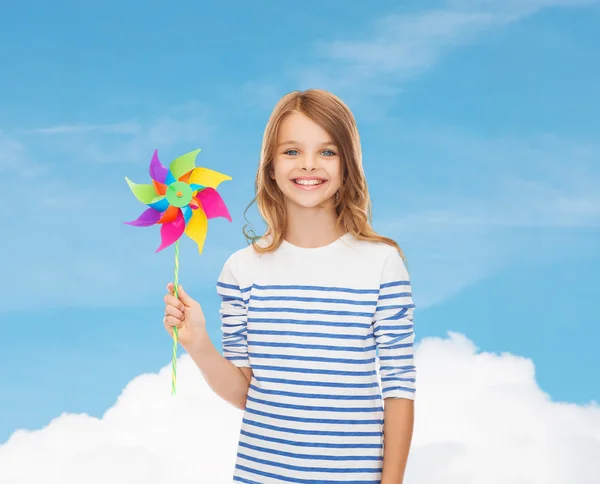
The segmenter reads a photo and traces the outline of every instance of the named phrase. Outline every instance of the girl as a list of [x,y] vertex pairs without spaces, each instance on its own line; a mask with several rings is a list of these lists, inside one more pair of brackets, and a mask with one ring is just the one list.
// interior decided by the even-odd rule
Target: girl
[[319,89],[287,94],[277,104],[266,126],[256,184],[256,202],[268,228],[266,234],[232,255],[225,264],[216,287],[222,299],[221,313],[223,357],[208,338],[205,319],[199,304],[180,287],[180,299],[174,297],[172,284],[167,285],[165,325],[171,336],[175,325],[179,328],[179,341],[196,363],[210,387],[224,399],[244,411],[233,481],[239,483],[360,483],[402,484],[413,431],[415,384],[415,368],[413,360],[413,304],[409,279],[401,250],[395,242],[374,232],[370,224],[370,201],[362,165],[359,136],[353,114],[338,97]]

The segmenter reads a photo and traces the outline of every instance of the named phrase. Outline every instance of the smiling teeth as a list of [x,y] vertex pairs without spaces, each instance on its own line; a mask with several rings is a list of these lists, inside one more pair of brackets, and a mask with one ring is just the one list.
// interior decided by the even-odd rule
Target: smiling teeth
[[302,185],[317,185],[323,183],[323,180],[306,180],[300,179],[295,181],[297,182],[295,183]]

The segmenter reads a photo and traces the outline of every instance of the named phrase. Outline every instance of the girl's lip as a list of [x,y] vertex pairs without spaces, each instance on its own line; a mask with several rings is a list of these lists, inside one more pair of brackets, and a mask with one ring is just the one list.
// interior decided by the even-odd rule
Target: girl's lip
[[[291,181],[295,187],[305,190],[314,190],[319,188],[323,186],[327,183],[327,180],[319,178],[311,177],[301,177],[299,178],[295,178],[291,180]],[[322,183],[317,184],[313,185],[303,185],[296,183],[296,180],[320,180]]]

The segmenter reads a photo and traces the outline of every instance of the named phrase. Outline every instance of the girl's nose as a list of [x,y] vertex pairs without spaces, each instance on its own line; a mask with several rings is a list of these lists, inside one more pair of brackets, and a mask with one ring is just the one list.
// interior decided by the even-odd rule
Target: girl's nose
[[301,168],[306,171],[312,171],[316,169],[316,167],[317,161],[315,156],[309,154],[304,156],[301,159]]

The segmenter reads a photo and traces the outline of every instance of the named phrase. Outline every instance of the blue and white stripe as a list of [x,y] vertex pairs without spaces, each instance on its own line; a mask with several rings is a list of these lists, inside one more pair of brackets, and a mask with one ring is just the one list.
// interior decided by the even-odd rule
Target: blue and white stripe
[[253,371],[240,436],[234,482],[257,483],[293,482],[298,483],[380,483],[383,454],[383,398],[414,398],[415,388],[411,287],[404,266],[399,258],[384,266],[376,265],[374,277],[361,277],[362,283],[348,284],[347,278],[341,276],[330,285],[295,284],[274,280],[255,282],[242,274],[234,276],[233,264],[227,264],[216,286],[222,299],[221,314],[223,355],[238,367],[250,366]]

